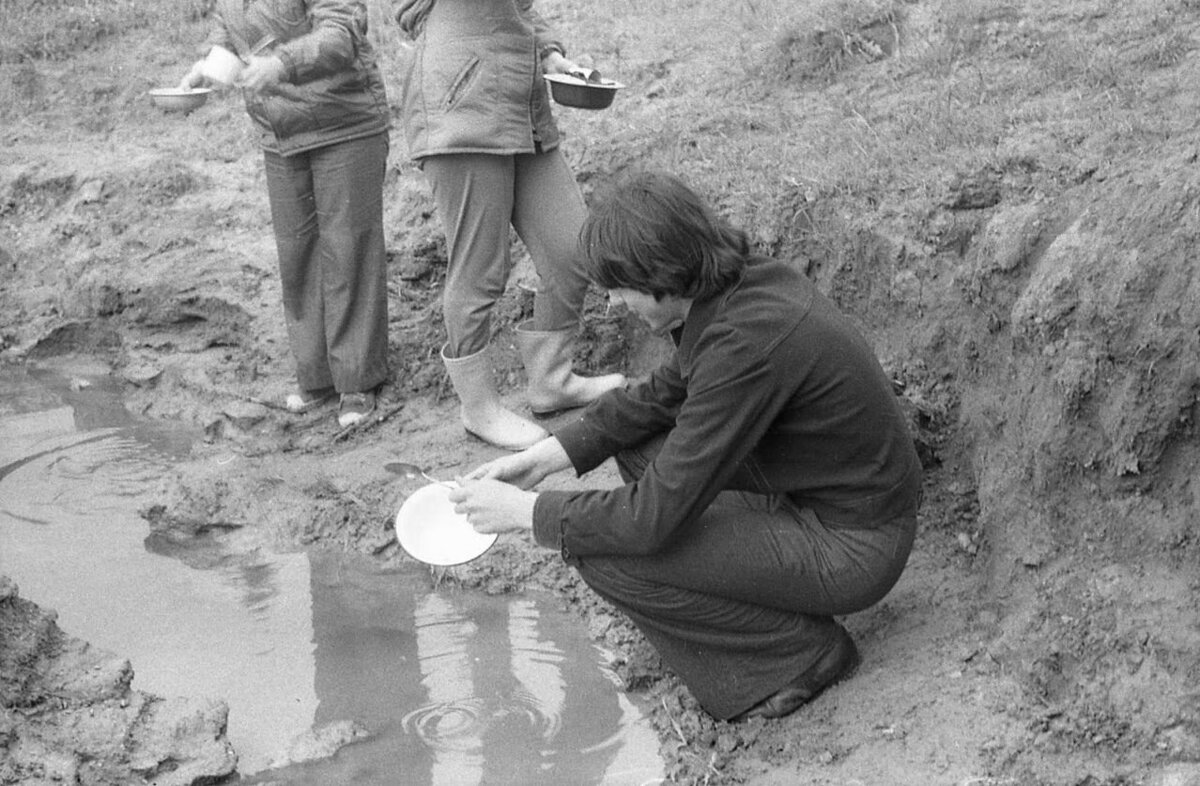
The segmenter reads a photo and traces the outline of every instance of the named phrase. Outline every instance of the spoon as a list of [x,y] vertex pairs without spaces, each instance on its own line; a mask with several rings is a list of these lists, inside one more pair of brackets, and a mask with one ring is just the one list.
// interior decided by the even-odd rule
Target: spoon
[[569,75],[590,84],[602,84],[603,80],[599,71],[595,69],[577,68],[569,72]]
[[390,462],[384,465],[385,469],[409,479],[416,479],[420,476],[430,482],[452,487],[457,486],[454,483],[437,479],[427,473],[423,468],[413,464],[401,462]]
[[276,43],[276,39],[274,35],[268,34],[258,41],[252,48],[250,52],[251,57],[259,55],[269,47]]

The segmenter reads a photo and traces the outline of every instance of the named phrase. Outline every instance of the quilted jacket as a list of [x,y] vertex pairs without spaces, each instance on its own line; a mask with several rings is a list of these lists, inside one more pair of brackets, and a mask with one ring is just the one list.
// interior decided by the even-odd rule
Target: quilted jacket
[[279,57],[286,67],[285,81],[272,91],[245,95],[247,112],[262,132],[262,147],[286,155],[387,131],[390,115],[384,82],[367,35],[367,9],[365,3],[328,0],[223,0],[217,3],[216,23],[207,43],[224,46],[244,57],[258,47]]
[[519,154],[553,149],[559,142],[559,132],[551,112],[550,101],[541,66],[541,58],[551,48],[562,50],[530,0],[432,0],[418,24],[404,25],[418,36],[408,61],[401,112],[410,156],[415,159],[449,153]]

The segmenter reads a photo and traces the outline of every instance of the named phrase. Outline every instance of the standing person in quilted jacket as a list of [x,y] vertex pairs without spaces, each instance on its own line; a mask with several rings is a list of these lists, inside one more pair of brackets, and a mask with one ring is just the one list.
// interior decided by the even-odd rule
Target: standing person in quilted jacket
[[[382,190],[389,145],[389,110],[384,84],[368,36],[366,3],[329,0],[218,0],[213,32],[207,43],[236,53],[245,64],[234,83],[243,93],[248,114],[259,129],[281,277],[284,311],[297,373],[298,389],[287,397],[287,409],[299,414],[339,398],[338,423],[344,427],[360,422],[374,410],[376,390],[388,378],[386,261],[382,214]],[[203,59],[180,82],[184,88],[208,82]]]
[[430,184],[447,241],[449,262],[444,294],[444,316],[448,340],[441,353],[460,404],[464,429],[492,445],[512,450],[523,449],[547,436],[544,428],[504,407],[495,385],[489,351],[492,308],[504,290],[510,268],[510,225],[528,249],[540,280],[531,321],[518,326],[516,338],[528,376],[528,404],[535,415],[584,405],[626,382],[620,373],[588,378],[574,374],[572,366],[574,339],[588,285],[577,240],[587,210],[575,178],[559,147],[560,140],[543,74],[568,72],[576,67],[528,0],[402,0],[397,5],[396,20],[415,43],[404,88],[403,121],[410,155],[419,163]]

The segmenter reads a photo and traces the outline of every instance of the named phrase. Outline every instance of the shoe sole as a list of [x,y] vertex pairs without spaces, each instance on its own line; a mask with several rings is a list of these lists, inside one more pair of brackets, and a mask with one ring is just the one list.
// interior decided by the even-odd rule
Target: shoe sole
[[[812,701],[829,688],[851,677],[861,663],[861,656],[852,638],[846,633],[818,662],[818,668],[829,654],[835,654],[836,671],[817,685],[812,685],[808,679],[813,676],[811,671],[791,683],[744,712],[730,718],[730,722],[741,722],[756,717],[771,719],[786,717]],[[781,695],[791,690],[794,694],[782,700],[783,706],[778,706]]]
[[305,414],[328,404],[332,402],[337,394],[330,394],[321,398],[309,400],[298,405],[294,406],[289,401],[285,401],[285,407],[288,412],[292,414]]
[[341,427],[346,428],[359,424],[365,421],[376,411],[373,409],[365,413],[347,413],[339,414],[338,418],[338,422]]

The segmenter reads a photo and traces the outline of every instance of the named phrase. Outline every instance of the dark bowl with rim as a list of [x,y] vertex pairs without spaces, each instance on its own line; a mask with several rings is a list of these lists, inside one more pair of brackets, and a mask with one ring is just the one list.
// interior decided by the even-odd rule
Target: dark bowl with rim
[[557,103],[569,107],[596,110],[607,108],[612,104],[618,90],[625,86],[621,83],[600,77],[597,72],[575,72],[568,74],[545,74],[544,77],[549,84],[552,98]]

